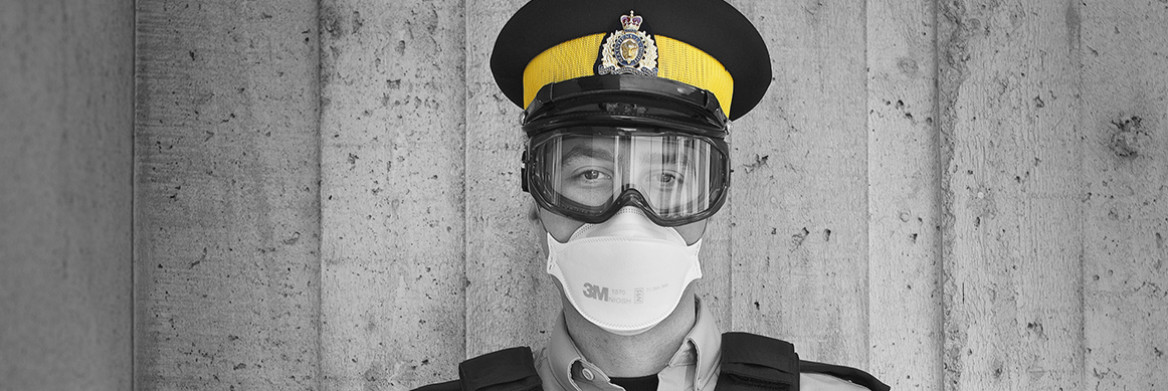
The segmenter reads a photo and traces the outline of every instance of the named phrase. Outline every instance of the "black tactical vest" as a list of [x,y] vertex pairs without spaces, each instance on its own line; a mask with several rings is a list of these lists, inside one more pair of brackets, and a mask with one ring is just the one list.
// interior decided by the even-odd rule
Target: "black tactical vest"
[[[799,373],[821,373],[844,379],[873,391],[887,391],[891,388],[864,371],[853,368],[800,360],[791,343],[779,340],[747,333],[731,332],[722,334],[721,371],[714,391],[745,391],[764,390],[799,391]],[[459,380],[425,386],[414,391],[542,391],[542,382],[535,367],[531,350],[527,347],[517,347],[486,354],[463,362],[459,366]]]

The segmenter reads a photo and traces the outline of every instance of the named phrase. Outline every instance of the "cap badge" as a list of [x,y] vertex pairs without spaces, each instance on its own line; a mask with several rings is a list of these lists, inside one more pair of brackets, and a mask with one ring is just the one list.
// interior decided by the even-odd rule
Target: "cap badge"
[[597,67],[597,75],[618,74],[632,74],[648,76],[657,76],[657,48],[653,39],[650,35],[639,30],[644,19],[630,11],[629,15],[621,15],[620,20],[624,30],[618,30],[609,35],[603,44],[600,63]]

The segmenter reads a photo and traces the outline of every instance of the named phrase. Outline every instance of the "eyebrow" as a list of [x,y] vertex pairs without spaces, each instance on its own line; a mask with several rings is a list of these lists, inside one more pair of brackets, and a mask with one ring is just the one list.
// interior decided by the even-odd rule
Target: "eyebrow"
[[584,157],[600,160],[609,161],[613,161],[613,155],[609,150],[594,148],[586,146],[573,146],[560,160],[565,163],[577,158]]
[[656,153],[641,157],[640,160],[647,163],[659,162],[665,164],[676,165],[680,165],[684,167],[690,167],[691,157],[689,154],[684,154],[672,152],[666,152],[664,153]]
[[[612,152],[606,149],[600,148],[595,148],[584,145],[573,146],[573,147],[566,152],[560,160],[561,164],[570,164],[573,160],[581,158],[587,158],[611,162],[614,160]],[[671,165],[680,165],[688,168],[691,164],[691,156],[688,154],[673,152],[663,152],[644,155],[637,158],[644,163],[651,163],[658,162]]]

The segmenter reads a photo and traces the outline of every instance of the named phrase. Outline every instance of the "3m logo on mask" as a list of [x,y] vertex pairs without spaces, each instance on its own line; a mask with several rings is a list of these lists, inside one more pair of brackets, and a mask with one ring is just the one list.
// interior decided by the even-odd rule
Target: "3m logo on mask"
[[639,304],[643,303],[644,297],[644,288],[635,288],[631,298],[626,290],[618,289],[611,290],[607,287],[585,283],[583,291],[584,297],[601,301],[624,304]]
[[602,301],[609,301],[609,288],[590,284],[591,283],[585,283],[584,286],[583,293],[585,297],[594,299]]

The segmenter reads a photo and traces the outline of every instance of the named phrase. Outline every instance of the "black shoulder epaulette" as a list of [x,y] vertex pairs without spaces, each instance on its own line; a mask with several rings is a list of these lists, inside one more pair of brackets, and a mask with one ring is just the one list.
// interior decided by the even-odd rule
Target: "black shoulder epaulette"
[[459,366],[459,374],[461,379],[425,386],[414,391],[542,391],[542,383],[535,368],[531,350],[527,347],[516,347],[486,354],[464,361]]
[[794,351],[793,345],[787,342],[742,332],[729,332],[722,335],[721,371],[714,391],[764,390],[797,391],[799,387],[799,357]]
[[846,380],[874,391],[887,391],[891,388],[866,372],[853,368],[800,360],[792,344],[784,341],[742,332],[723,333],[722,344],[721,371],[715,391],[728,391],[774,389],[785,391],[799,391],[799,373],[821,373],[830,375]]
[[809,373],[819,373],[826,374],[846,380],[874,391],[889,391],[891,387],[879,381],[879,380],[872,375],[864,371],[854,368],[810,361],[800,361],[800,372]]

